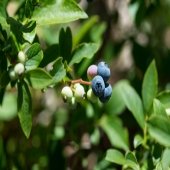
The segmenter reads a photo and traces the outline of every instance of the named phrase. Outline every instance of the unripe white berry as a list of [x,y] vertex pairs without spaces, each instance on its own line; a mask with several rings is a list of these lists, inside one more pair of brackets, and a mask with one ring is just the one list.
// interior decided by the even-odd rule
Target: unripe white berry
[[19,63],[15,65],[14,70],[17,75],[20,75],[24,73],[25,69],[24,65],[21,63]]
[[26,56],[24,52],[23,51],[19,51],[18,56],[18,58],[19,62],[24,63],[25,63],[26,59]]
[[61,92],[62,96],[63,96],[64,100],[69,100],[70,102],[73,96],[73,93],[71,88],[72,87],[67,86],[63,87],[63,88]]
[[87,99],[91,101],[92,102],[96,102],[98,98],[95,96],[91,88],[87,91]]
[[9,71],[9,76],[12,81],[16,80],[18,77],[16,73],[12,67]]
[[76,100],[79,101],[84,98],[85,94],[85,91],[83,86],[79,84],[75,84],[74,87],[75,88],[74,91],[74,95]]

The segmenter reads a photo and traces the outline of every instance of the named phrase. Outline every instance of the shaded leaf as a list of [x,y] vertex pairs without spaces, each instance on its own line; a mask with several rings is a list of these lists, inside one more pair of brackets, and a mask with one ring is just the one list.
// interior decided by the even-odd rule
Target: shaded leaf
[[142,144],[143,142],[143,138],[139,135],[137,134],[135,137],[133,142],[134,148],[136,148]]
[[91,59],[97,51],[99,47],[100,46],[96,43],[84,43],[80,45],[73,51],[73,54],[71,62],[70,60],[69,66],[70,66],[76,63],[80,63],[84,58]]
[[142,96],[143,100],[144,108],[147,114],[150,110],[151,110],[153,102],[153,100],[156,96],[158,89],[158,76],[156,68],[155,61],[152,61],[152,62],[149,66],[144,76],[144,78],[142,86]]
[[[18,89],[18,96],[22,96],[22,98],[23,96],[21,105],[18,109],[18,116],[20,121],[21,127],[26,137],[28,138],[30,135],[31,130],[32,126],[32,116],[31,114],[32,110],[32,106],[31,101],[32,103],[31,95],[28,87],[26,83],[24,83],[23,85],[22,83],[21,89]],[[19,101],[19,98],[18,99]]]
[[77,5],[77,3],[71,0],[55,0],[50,3],[49,1],[48,4],[44,4],[41,2],[38,7],[34,10],[32,17],[32,19],[36,21],[38,25],[54,24],[58,24],[65,23],[77,20],[83,18],[87,18],[87,16],[85,12]]

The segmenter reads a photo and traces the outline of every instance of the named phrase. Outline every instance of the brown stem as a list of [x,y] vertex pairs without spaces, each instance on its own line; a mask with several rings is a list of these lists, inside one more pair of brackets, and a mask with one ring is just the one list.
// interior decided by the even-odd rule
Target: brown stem
[[78,83],[86,85],[91,85],[91,82],[85,81],[81,79],[76,79],[78,80],[72,80],[71,83],[72,84]]

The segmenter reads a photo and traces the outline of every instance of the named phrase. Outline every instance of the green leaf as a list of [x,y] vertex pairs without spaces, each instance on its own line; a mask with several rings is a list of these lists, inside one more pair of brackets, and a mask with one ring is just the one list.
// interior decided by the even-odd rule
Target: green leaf
[[[31,95],[28,87],[26,83],[25,83],[20,86],[17,87],[19,87],[18,90],[18,96],[22,97],[22,103],[19,104],[21,104],[18,108],[18,115],[21,126],[22,129],[24,133],[27,138],[31,135],[30,134],[32,126],[32,116],[31,114],[32,110],[32,106],[31,101],[32,103]],[[20,100],[19,97],[18,100]]]
[[44,2],[42,2],[38,5],[41,5],[35,9],[32,16],[32,19],[36,21],[38,25],[56,24],[66,23],[77,20],[83,18],[87,18],[87,14],[77,5],[77,3],[71,0],[55,0],[50,3],[49,1],[48,4],[41,4]]
[[159,116],[162,116],[167,117],[167,114],[164,106],[158,99],[154,99],[153,107],[154,113],[155,114]]
[[91,59],[97,51],[99,47],[100,46],[96,43],[84,43],[80,45],[73,51],[73,54],[71,62],[70,60],[69,66],[70,66],[76,63],[80,63],[82,60],[82,59],[86,58]]
[[1,0],[0,3],[0,16],[3,16],[5,19],[6,15],[6,8],[8,0]]
[[170,147],[170,123],[169,119],[166,118],[161,116],[153,115],[155,116],[152,116],[148,122],[148,130],[151,136],[159,143],[165,146],[166,147]]
[[120,151],[113,149],[108,149],[106,155],[105,159],[108,161],[121,165],[124,165],[126,161],[125,157],[124,156]]
[[170,149],[168,148],[166,148],[163,153],[162,156],[161,162],[162,164],[163,170],[167,170],[165,169],[169,170],[168,169],[170,166]]
[[28,79],[29,79],[31,84],[33,88],[37,89],[41,89],[45,88],[50,85],[52,84],[52,78],[47,72],[42,69],[37,68],[37,69],[32,70],[28,72],[28,77],[29,75]]
[[151,110],[153,102],[153,100],[156,96],[158,89],[158,76],[156,68],[155,61],[152,61],[152,62],[149,66],[144,76],[144,78],[142,86],[142,96],[143,100],[144,108],[147,114],[150,110]]
[[132,169],[136,170],[140,170],[140,168],[138,164],[137,160],[134,154],[134,153],[129,151],[129,152],[126,153],[125,157],[126,161],[125,165],[132,168]]
[[17,98],[15,93],[10,93],[6,92],[4,96],[3,102],[1,107],[0,105],[0,120],[4,120],[8,121],[14,118],[17,114],[17,104],[16,100]]
[[110,141],[110,143],[114,146],[124,150],[128,150],[129,146],[128,145],[128,134],[126,130],[122,125],[121,120],[114,116],[103,116],[101,119],[99,124],[100,126],[104,131],[108,137]]
[[134,139],[133,146],[134,144],[134,148],[136,148],[142,144],[143,142],[143,138],[138,134],[137,134]]
[[28,59],[25,64],[26,71],[27,70],[32,70],[38,67],[43,58],[43,53],[41,49],[40,44],[36,43],[35,43],[26,51],[26,55]]
[[143,128],[144,128],[145,121],[144,116],[144,114],[142,102],[139,96],[133,87],[131,87],[127,81],[123,80],[121,81],[120,81],[118,85],[120,89],[120,94],[126,106],[132,113],[134,117],[142,129]]
[[122,112],[125,108],[125,104],[123,100],[122,99],[121,94],[120,96],[121,91],[120,91],[121,89],[119,87],[119,83],[118,83],[114,85],[112,89],[112,95],[108,102],[104,105],[105,109],[106,109],[107,113],[114,114],[118,114],[122,113]]
[[53,83],[57,83],[61,81],[66,75],[66,71],[64,67],[64,64],[62,62],[62,57],[59,57],[55,62],[53,65],[53,70],[50,72],[53,77]]
[[163,91],[159,93],[157,97],[161,103],[166,107],[164,108],[170,108],[170,91],[168,90],[164,91]]

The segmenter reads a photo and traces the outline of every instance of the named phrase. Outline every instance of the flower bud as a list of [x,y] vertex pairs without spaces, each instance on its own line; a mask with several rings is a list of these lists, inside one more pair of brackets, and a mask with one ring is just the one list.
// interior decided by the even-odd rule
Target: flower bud
[[10,68],[9,72],[9,76],[12,81],[16,80],[18,77],[15,71],[14,72],[14,68]]
[[61,93],[63,97],[63,99],[67,101],[67,100],[70,101],[71,101],[72,97],[73,97],[73,93],[71,87],[67,86],[65,86],[65,88],[64,86],[61,92]]
[[78,101],[82,101],[80,100],[84,99],[85,93],[84,87],[83,86],[79,84],[75,84],[74,87],[74,96],[77,102]]
[[25,63],[26,59],[26,56],[24,52],[23,51],[19,51],[18,56],[18,58],[19,62],[24,63]]
[[20,75],[24,73],[25,69],[24,65],[21,63],[19,63],[15,65],[14,70],[17,75]]
[[91,101],[92,102],[96,102],[98,98],[95,96],[91,88],[87,91],[87,99]]

